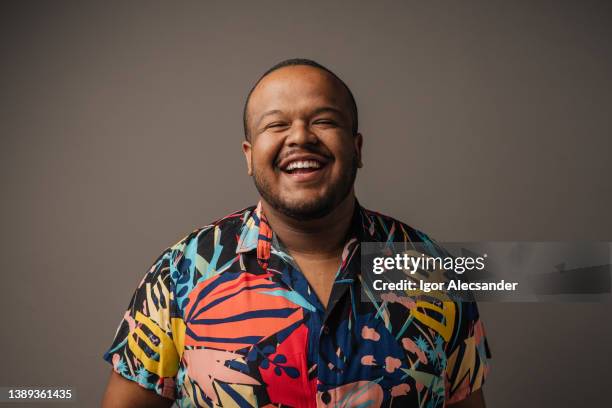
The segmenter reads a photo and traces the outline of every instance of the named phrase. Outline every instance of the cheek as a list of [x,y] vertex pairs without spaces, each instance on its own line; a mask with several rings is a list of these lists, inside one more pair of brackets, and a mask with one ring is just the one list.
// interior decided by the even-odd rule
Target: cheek
[[325,146],[337,159],[342,158],[346,159],[352,157],[355,152],[355,143],[354,136],[342,131],[334,131],[328,133],[322,134],[320,138],[322,142]]
[[275,159],[278,152],[278,146],[269,142],[261,141],[253,146],[252,156],[253,164],[258,167],[262,170],[271,170]]
[[267,158],[268,156],[258,152],[254,152],[253,157],[253,164],[255,168],[261,171],[264,170],[268,170],[270,160]]
[[348,142],[342,143],[337,143],[329,147],[336,160],[336,164],[342,167],[348,167],[352,165],[353,159],[355,155],[354,145]]

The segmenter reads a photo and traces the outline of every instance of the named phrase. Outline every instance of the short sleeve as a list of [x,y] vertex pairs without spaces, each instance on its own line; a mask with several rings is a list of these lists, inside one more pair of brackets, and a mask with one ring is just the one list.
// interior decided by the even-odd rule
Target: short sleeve
[[457,307],[455,330],[447,346],[447,363],[445,373],[446,397],[446,403],[450,404],[458,402],[466,398],[472,393],[480,389],[488,375],[490,367],[489,361],[491,355],[483,324],[480,318],[476,302],[458,302]]
[[114,371],[126,378],[169,399],[176,399],[176,380],[182,348],[180,329],[182,321],[177,312],[171,277],[171,271],[174,266],[176,247],[170,247],[159,256],[144,276],[134,293],[120,323],[111,346],[102,358],[112,364]]

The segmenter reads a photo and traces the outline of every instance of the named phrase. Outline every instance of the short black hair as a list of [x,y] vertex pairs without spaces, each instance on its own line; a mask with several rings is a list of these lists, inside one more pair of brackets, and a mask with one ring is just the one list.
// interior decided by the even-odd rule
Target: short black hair
[[352,127],[352,132],[354,136],[358,131],[358,113],[355,99],[350,89],[343,80],[339,78],[336,74],[327,68],[313,60],[302,58],[293,58],[291,59],[287,59],[276,64],[269,69],[262,75],[258,79],[249,92],[246,99],[243,111],[243,115],[244,133],[247,140],[249,139],[249,133],[247,119],[247,110],[251,95],[261,80],[271,73],[281,68],[291,66],[311,66],[322,70],[328,73],[342,84],[349,97],[349,106],[353,120]]

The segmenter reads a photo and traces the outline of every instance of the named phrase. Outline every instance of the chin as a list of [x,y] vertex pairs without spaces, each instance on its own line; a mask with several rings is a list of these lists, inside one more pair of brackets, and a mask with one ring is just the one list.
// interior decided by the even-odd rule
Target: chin
[[326,197],[327,198],[318,198],[283,200],[278,207],[277,210],[293,218],[298,219],[307,220],[320,218],[326,215],[333,210],[334,204],[331,199]]
[[285,197],[281,197],[280,201],[286,206],[292,208],[298,209],[303,208],[303,209],[316,208],[326,206],[328,202],[332,201],[334,199],[330,195],[307,193],[301,194],[296,194],[288,195]]

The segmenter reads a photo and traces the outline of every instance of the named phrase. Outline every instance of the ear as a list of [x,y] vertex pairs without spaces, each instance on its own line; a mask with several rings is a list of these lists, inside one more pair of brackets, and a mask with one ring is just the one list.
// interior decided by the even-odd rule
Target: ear
[[247,140],[246,140],[242,142],[242,148],[245,158],[247,166],[247,171],[249,176],[253,176],[252,165],[252,148],[251,143]]
[[361,133],[357,133],[354,137],[354,142],[353,140],[355,152],[358,160],[358,168],[362,168],[363,166],[362,157],[361,150],[362,152],[363,141],[363,137]]

